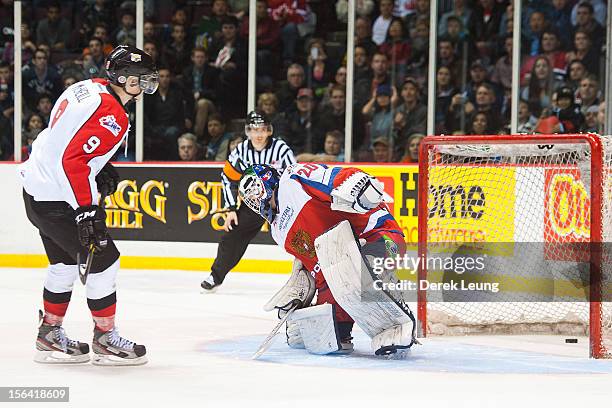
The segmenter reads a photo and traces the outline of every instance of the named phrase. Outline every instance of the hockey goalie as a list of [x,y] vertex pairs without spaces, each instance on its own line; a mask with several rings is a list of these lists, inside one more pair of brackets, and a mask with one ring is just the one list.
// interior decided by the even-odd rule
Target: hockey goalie
[[386,291],[372,289],[381,272],[372,268],[373,258],[394,257],[405,253],[405,242],[400,228],[385,204],[386,194],[380,181],[356,168],[342,168],[310,163],[292,165],[285,170],[281,177],[274,168],[266,165],[253,165],[246,170],[240,182],[239,193],[243,202],[269,222],[274,240],[295,258],[291,276],[288,281],[263,308],[268,311],[278,310],[279,318],[293,308],[298,308],[287,320],[287,344],[293,348],[303,348],[314,354],[349,353],[353,351],[352,330],[355,322],[370,338],[373,351],[378,355],[385,355],[408,349],[415,343],[415,320],[411,311],[401,297]]

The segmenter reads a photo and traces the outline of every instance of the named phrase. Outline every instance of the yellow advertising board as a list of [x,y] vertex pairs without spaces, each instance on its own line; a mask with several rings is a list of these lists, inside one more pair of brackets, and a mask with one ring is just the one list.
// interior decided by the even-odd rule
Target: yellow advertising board
[[[430,169],[429,178],[430,191],[428,204],[429,214],[429,232],[430,242],[514,242],[515,183],[515,169],[511,167],[435,166]],[[364,166],[354,165],[362,170],[371,174],[384,183],[386,192],[395,200],[388,206],[401,227],[408,245],[416,245],[418,241],[418,213],[417,200],[419,176],[417,165]]]
[[432,166],[429,175],[429,197],[428,201],[429,219],[428,225],[430,242],[447,242],[452,243],[477,242],[514,242],[515,183],[515,169],[511,167],[465,166]]

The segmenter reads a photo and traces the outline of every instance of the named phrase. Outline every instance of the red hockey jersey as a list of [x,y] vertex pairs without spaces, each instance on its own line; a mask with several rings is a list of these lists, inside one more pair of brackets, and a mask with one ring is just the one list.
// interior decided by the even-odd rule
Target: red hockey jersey
[[123,106],[107,89],[108,81],[100,79],[82,81],[74,84],[65,90],[58,99],[51,112],[49,126],[41,132],[32,145],[32,152],[28,160],[19,166],[18,172],[25,190],[29,194],[37,201],[65,201],[75,208],[97,204],[98,193],[95,178],[98,173],[116,152],[129,131],[129,123],[128,116]]

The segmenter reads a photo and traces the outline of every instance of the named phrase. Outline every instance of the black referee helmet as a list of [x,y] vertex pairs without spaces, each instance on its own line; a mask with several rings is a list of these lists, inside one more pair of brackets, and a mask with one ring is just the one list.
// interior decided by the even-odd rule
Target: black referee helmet
[[245,135],[250,136],[251,130],[264,128],[264,129],[271,134],[273,132],[273,128],[271,123],[266,114],[260,111],[254,110],[249,112],[246,119],[245,130]]

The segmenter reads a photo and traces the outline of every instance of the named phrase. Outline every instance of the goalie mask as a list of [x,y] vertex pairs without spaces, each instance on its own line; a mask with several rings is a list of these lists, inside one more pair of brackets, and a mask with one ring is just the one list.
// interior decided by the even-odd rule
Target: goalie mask
[[239,188],[239,194],[243,201],[250,209],[259,214],[270,223],[272,223],[276,214],[276,210],[272,209],[271,202],[272,198],[276,192],[279,183],[280,177],[276,169],[270,166],[257,164],[247,168],[240,181]]
[[273,130],[272,124],[263,112],[257,111],[252,111],[247,115],[245,129],[245,133],[247,137],[251,138],[251,131],[264,129],[268,134],[272,134]]
[[150,55],[143,51],[135,47],[124,45],[120,45],[113,50],[107,58],[105,65],[108,79],[113,84],[125,88],[129,76],[133,76],[139,78],[139,88],[146,94],[152,94],[158,89],[158,72]]

